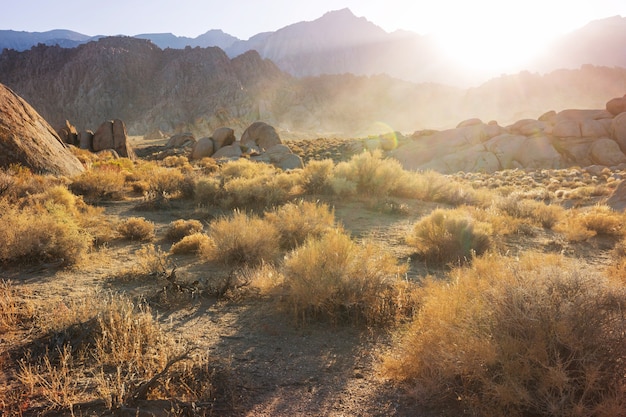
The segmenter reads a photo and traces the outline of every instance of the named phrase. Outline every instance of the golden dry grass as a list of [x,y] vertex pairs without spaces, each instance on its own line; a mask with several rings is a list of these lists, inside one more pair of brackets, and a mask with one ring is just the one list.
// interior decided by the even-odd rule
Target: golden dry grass
[[296,203],[289,203],[265,214],[265,219],[277,229],[280,235],[280,245],[282,249],[289,250],[303,244],[308,237],[317,238],[321,237],[324,233],[331,231],[337,227],[335,220],[333,211],[325,204],[319,204],[312,202],[300,201]]
[[203,229],[203,224],[199,220],[189,219],[179,219],[170,223],[170,224],[166,232],[165,238],[170,241],[176,242],[187,236],[197,233],[200,233]]
[[155,227],[153,223],[142,217],[130,217],[121,222],[116,229],[122,238],[130,240],[145,241],[150,241],[154,239],[155,235],[154,231]]
[[211,242],[202,254],[210,260],[228,265],[247,264],[260,264],[264,262],[273,262],[278,258],[280,237],[278,230],[270,223],[254,215],[248,215],[243,212],[237,211],[230,217],[225,217],[211,223],[208,233]]
[[475,220],[467,209],[459,208],[457,209],[437,209],[417,222],[410,233],[406,237],[407,243],[416,249],[417,254],[428,263],[441,264],[469,262],[475,256],[479,256],[486,252],[491,246],[491,225]]
[[585,273],[576,264],[555,255],[527,254],[517,262],[497,255],[475,260],[471,268],[457,269],[450,273],[450,282],[429,281],[424,289],[422,306],[411,326],[403,334],[397,349],[386,357],[385,368],[391,377],[410,384],[417,399],[432,404],[461,401],[464,407],[479,415],[544,416],[599,416],[622,415],[624,404],[624,389],[621,376],[626,370],[618,352],[626,348],[625,325],[621,311],[626,301],[624,287],[612,285],[600,276]]
[[310,238],[306,243],[289,254],[284,263],[284,298],[295,320],[306,322],[312,319],[321,319],[335,322],[344,321],[374,323],[387,321],[396,317],[398,305],[397,301],[398,293],[396,286],[401,280],[405,271],[405,266],[399,265],[394,257],[379,246],[371,242],[357,244],[341,231],[333,231],[325,234],[318,238]]

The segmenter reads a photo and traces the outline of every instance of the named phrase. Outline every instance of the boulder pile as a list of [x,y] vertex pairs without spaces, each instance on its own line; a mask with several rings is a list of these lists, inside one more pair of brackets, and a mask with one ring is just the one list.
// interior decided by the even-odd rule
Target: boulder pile
[[555,169],[576,166],[584,167],[594,165],[609,167],[626,167],[626,111],[626,98],[609,100],[604,110],[584,110],[572,109],[559,112],[550,111],[537,119],[524,119],[506,127],[500,126],[495,122],[485,123],[478,119],[473,119],[462,122],[455,128],[441,131],[418,131],[396,149],[390,152],[391,156],[399,160],[407,170],[433,170],[444,173],[464,172],[493,172],[506,169]]
[[211,137],[202,138],[194,142],[190,154],[190,159],[195,160],[210,157],[217,159],[236,159],[244,157],[260,162],[270,163],[284,170],[302,168],[304,163],[301,158],[292,152],[288,146],[284,145],[274,127],[264,122],[253,122],[243,133],[240,140],[236,139],[233,128],[222,127],[215,130]]

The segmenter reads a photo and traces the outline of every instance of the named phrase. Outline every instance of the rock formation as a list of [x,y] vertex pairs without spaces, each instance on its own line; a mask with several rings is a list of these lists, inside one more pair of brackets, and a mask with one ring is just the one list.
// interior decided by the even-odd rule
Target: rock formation
[[132,159],[136,158],[128,140],[128,136],[124,122],[118,119],[103,122],[93,135],[92,146],[94,152],[110,149],[115,150],[120,157],[126,157]]
[[0,84],[0,167],[6,168],[12,164],[20,164],[36,172],[43,172],[70,176],[82,172],[84,168],[80,162],[68,149],[51,126],[24,100],[4,85]]
[[190,156],[190,160],[197,160],[201,159],[205,157],[211,157],[215,152],[215,145],[213,139],[209,137],[205,137],[200,139],[193,145]]
[[189,132],[177,134],[171,137],[166,144],[166,148],[176,148],[188,145],[192,145],[196,143],[196,140],[193,134]]
[[241,139],[241,145],[248,147],[257,147],[262,150],[266,150],[274,146],[282,143],[280,138],[274,127],[264,122],[258,121],[250,125],[243,133]]
[[79,142],[78,133],[75,126],[74,126],[66,119],[64,123],[58,130],[57,128],[57,133],[63,142],[67,144],[78,146]]
[[[303,168],[303,162],[301,158],[292,152],[288,146],[280,143],[280,139],[274,127],[264,122],[255,122],[244,131],[241,140],[237,141],[233,129],[225,127],[217,128],[210,137],[199,139],[192,147],[189,158],[195,160],[205,157],[212,157],[218,160],[233,160],[242,157],[247,157],[255,161],[274,165],[284,170]],[[263,145],[268,146],[266,149]]]
[[[547,112],[537,120],[523,119],[507,127],[502,127],[492,122],[487,125],[476,118],[459,123],[457,128],[440,131],[415,132],[413,138],[389,154],[401,162],[405,168],[414,170],[431,169],[446,173],[461,171],[475,171],[492,172],[505,169],[542,169],[597,165],[611,167],[626,163],[626,113],[614,114],[606,110],[567,109],[560,112]],[[615,108],[611,100],[606,107]]]

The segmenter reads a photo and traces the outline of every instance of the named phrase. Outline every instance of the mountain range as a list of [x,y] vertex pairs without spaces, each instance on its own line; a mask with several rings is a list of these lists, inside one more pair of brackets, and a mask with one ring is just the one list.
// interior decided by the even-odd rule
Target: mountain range
[[[249,50],[256,50],[262,58],[271,60],[282,70],[296,77],[351,73],[357,75],[386,74],[399,79],[414,82],[433,82],[463,87],[479,85],[498,73],[485,78],[485,74],[474,74],[451,63],[449,59],[440,53],[433,38],[408,31],[398,31],[389,33],[363,17],[356,17],[348,8],[330,12],[313,21],[296,23],[273,32],[260,33],[247,40],[241,40],[218,29],[213,29],[195,38],[181,37],[168,33],[138,34],[135,38],[150,40],[161,49],[182,49],[186,47],[220,47],[231,59]],[[594,21],[546,45],[546,52],[532,62],[518,70],[546,72],[562,68],[576,68],[586,64],[626,67],[626,55],[622,53],[626,40],[626,18],[616,16]],[[19,32],[8,30],[0,30],[0,51],[7,48],[23,52],[38,44],[57,45],[67,48],[97,40],[104,36],[89,36],[66,30],[55,30],[47,32]]]
[[25,99],[54,126],[69,120],[80,129],[95,129],[104,120],[116,118],[124,120],[131,134],[140,135],[157,129],[170,133],[190,131],[198,135],[209,135],[216,127],[229,126],[240,132],[252,121],[261,120],[274,124],[285,136],[310,137],[314,135],[358,136],[391,129],[403,132],[451,127],[465,119],[495,120],[502,125],[524,118],[536,118],[546,111],[570,108],[603,108],[608,99],[623,96],[626,91],[626,58],[620,53],[626,43],[626,19],[619,17],[596,21],[561,39],[553,45],[560,52],[535,63],[537,70],[498,76],[470,88],[455,86],[465,75],[438,55],[429,38],[408,32],[389,33],[345,9],[328,13],[315,21],[298,23],[242,41],[219,30],[212,30],[194,39],[165,34],[89,38],[69,31],[52,31],[45,34],[0,31],[0,45],[8,45],[0,55],[0,81]]

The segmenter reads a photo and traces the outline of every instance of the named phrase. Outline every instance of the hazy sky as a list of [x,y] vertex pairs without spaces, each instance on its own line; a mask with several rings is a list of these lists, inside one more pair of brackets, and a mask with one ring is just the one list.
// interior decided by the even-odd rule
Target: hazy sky
[[260,32],[276,30],[293,23],[314,20],[322,16],[325,12],[349,7],[356,16],[362,16],[389,32],[399,29],[409,30],[422,34],[433,34],[439,39],[443,48],[462,62],[471,60],[489,66],[495,65],[484,60],[495,59],[493,51],[498,51],[498,61],[507,63],[528,55],[540,48],[548,39],[580,27],[592,20],[618,15],[626,16],[626,0],[404,0],[309,0],[305,1],[281,0],[124,0],[0,0],[0,29],[43,31],[60,28],[73,30],[88,35],[104,35],[170,32],[180,36],[195,37],[211,29],[220,29],[243,40]]

